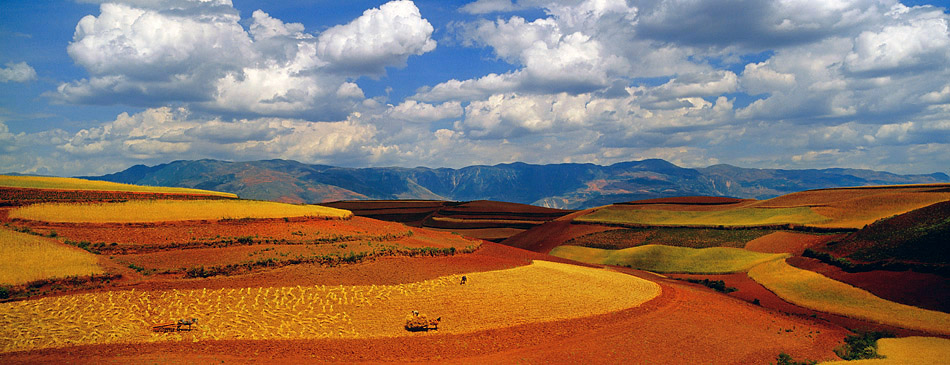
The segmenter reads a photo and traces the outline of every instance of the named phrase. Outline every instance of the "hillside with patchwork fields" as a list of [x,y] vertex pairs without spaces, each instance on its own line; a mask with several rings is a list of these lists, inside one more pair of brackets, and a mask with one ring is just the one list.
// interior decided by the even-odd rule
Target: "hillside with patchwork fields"
[[[839,360],[854,331],[884,331],[905,341],[881,343],[880,353],[901,357],[899,346],[916,346],[940,353],[950,325],[946,307],[947,279],[938,273],[897,272],[878,269],[851,278],[839,268],[802,255],[807,251],[839,253],[826,247],[866,247],[888,231],[905,241],[880,241],[888,249],[929,242],[942,234],[947,185],[810,191],[766,200],[702,197],[662,198],[573,211],[488,201],[454,202],[428,200],[350,201],[313,205],[247,200],[203,190],[171,191],[50,178],[38,183],[18,176],[0,178],[7,205],[0,207],[0,359],[4,362],[166,362],[185,357],[227,363],[249,358],[267,362],[504,362],[517,361],[627,362],[638,357],[665,363],[767,363],[781,358]],[[699,339],[716,346],[690,346],[688,351],[665,351]],[[881,285],[900,276],[903,292]],[[856,224],[885,216],[860,230]],[[863,208],[855,215],[846,214],[855,205]]]

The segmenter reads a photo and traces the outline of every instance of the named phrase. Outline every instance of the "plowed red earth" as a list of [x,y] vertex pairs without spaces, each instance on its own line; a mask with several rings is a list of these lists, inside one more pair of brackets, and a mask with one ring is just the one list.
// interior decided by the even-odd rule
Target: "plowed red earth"
[[589,213],[590,209],[584,211],[576,212],[546,223],[513,236],[502,242],[503,244],[542,253],[547,253],[556,247],[571,239],[582,236],[587,234],[600,232],[615,229],[616,227],[588,224],[573,224],[572,220],[578,216]]
[[950,313],[950,279],[945,278],[938,275],[905,271],[900,272],[879,270],[875,271],[854,273],[848,273],[837,267],[823,263],[815,259],[802,257],[795,257],[785,260],[791,265],[803,269],[814,271],[833,279],[864,289],[881,298],[917,307]]
[[[372,236],[376,237],[397,234],[404,234],[411,229],[398,223],[380,221],[368,218],[355,216],[348,220],[322,219],[294,219],[287,221],[280,219],[263,219],[249,220],[164,222],[152,224],[55,224],[40,222],[18,222],[17,225],[25,225],[38,232],[56,231],[58,236],[75,241],[86,241],[94,243],[148,244],[186,243],[191,241],[214,240],[245,237],[253,237],[255,241],[273,240],[306,241],[322,238],[345,236]],[[428,232],[442,236],[452,236],[448,234],[419,230],[422,235]]]
[[751,251],[767,253],[790,253],[794,255],[800,255],[805,249],[837,239],[845,236],[844,234],[826,235],[814,235],[810,234],[780,231],[769,234],[747,242],[744,248]]
[[[691,364],[696,363],[736,364],[769,363],[782,351],[800,359],[828,360],[836,358],[832,351],[847,333],[844,329],[809,319],[781,314],[703,289],[661,279],[662,295],[638,307],[609,314],[572,320],[530,324],[460,335],[441,335],[436,332],[420,333],[397,338],[337,340],[243,341],[218,341],[80,346],[0,355],[4,363],[47,363],[51,362],[94,363],[110,362],[155,363],[186,361],[213,362],[258,362],[301,363],[323,362],[346,363],[365,361],[478,363],[542,362]],[[655,276],[637,271],[636,275],[655,280]]]

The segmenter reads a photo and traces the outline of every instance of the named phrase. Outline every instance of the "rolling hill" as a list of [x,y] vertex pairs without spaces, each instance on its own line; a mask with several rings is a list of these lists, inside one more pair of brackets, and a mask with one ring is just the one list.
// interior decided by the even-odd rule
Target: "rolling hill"
[[302,203],[317,203],[341,200],[363,200],[421,199],[460,201],[489,200],[528,204],[561,209],[582,209],[626,201],[681,196],[727,196],[741,198],[765,199],[798,191],[831,187],[950,182],[950,177],[942,173],[923,175],[903,175],[867,170],[841,169],[806,170],[753,169],[724,165],[693,169],[680,167],[663,160],[651,159],[603,166],[592,164],[561,164],[539,165],[521,163],[471,166],[458,169],[415,167],[350,168],[308,164],[285,160],[234,162],[214,160],[179,161],[153,166],[137,165],[118,173],[85,178],[131,184],[196,188],[234,193],[243,198]]

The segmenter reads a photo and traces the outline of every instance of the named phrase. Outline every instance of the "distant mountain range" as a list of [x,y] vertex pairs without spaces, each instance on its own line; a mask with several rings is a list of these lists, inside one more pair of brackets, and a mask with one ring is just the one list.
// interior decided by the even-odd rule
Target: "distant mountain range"
[[798,191],[821,188],[854,186],[950,182],[950,177],[942,173],[923,175],[901,175],[878,171],[838,168],[815,170],[752,169],[725,165],[716,165],[704,168],[682,168],[663,160],[650,159],[603,166],[592,164],[561,164],[539,165],[520,163],[465,167],[460,169],[416,167],[347,168],[322,165],[313,165],[287,160],[271,160],[244,162],[231,162],[215,160],[178,161],[154,166],[137,165],[123,171],[102,176],[84,178],[142,185],[188,187],[234,193],[243,198],[303,203],[317,203],[340,200],[373,199],[423,199],[459,201],[490,200],[529,204],[562,209],[581,209],[625,201],[676,196],[722,196],[763,199]]

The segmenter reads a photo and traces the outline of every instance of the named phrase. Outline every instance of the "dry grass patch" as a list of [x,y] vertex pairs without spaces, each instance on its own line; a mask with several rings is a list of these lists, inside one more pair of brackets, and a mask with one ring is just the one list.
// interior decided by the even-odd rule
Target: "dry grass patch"
[[950,339],[931,337],[924,337],[915,336],[902,338],[884,338],[877,341],[877,353],[886,357],[882,359],[874,359],[850,361],[838,361],[824,362],[821,364],[850,365],[864,365],[907,364],[930,365],[946,364],[950,356]]
[[32,235],[0,229],[0,284],[9,285],[18,285],[41,279],[61,278],[69,276],[101,274],[105,271],[98,265],[98,258],[94,255],[80,249],[64,245],[54,240],[39,237]]
[[170,187],[160,187],[125,184],[101,181],[97,181],[74,178],[0,175],[0,186],[20,188],[76,190],[112,191],[181,194],[208,195],[237,198],[236,194],[197,189]]
[[[460,285],[461,275],[452,275],[415,283],[395,285],[320,286],[264,288],[179,290],[146,292],[127,291],[72,295],[0,304],[0,351],[4,352],[85,344],[192,340],[253,339],[364,338],[423,335],[427,333],[409,333],[403,328],[407,314],[414,309],[442,319],[439,333],[465,333],[526,323],[567,319],[607,313],[639,305],[659,295],[661,289],[655,283],[617,272],[535,260],[531,265],[511,269],[467,274],[467,284]],[[149,330],[152,325],[192,317],[199,319],[195,330],[188,332],[154,333]]]
[[555,256],[588,263],[624,266],[657,272],[678,273],[713,274],[743,272],[760,263],[788,257],[788,254],[772,254],[752,252],[743,249],[724,247],[715,247],[698,249],[660,245],[646,245],[618,250],[609,250],[576,246],[558,246],[549,253]]
[[832,279],[811,271],[799,269],[789,265],[783,259],[754,266],[748,273],[750,277],[783,299],[796,305],[829,313],[907,328],[943,334],[950,334],[950,314],[928,310],[884,300],[866,291]]
[[85,203],[81,204],[59,203],[47,203],[15,208],[8,215],[13,218],[50,222],[75,223],[135,223],[198,220],[211,220],[257,218],[309,217],[336,218],[348,218],[353,215],[350,211],[314,205],[299,205],[262,201],[240,200],[205,200],[187,201],[159,200],[157,201],[132,201],[116,203]]

